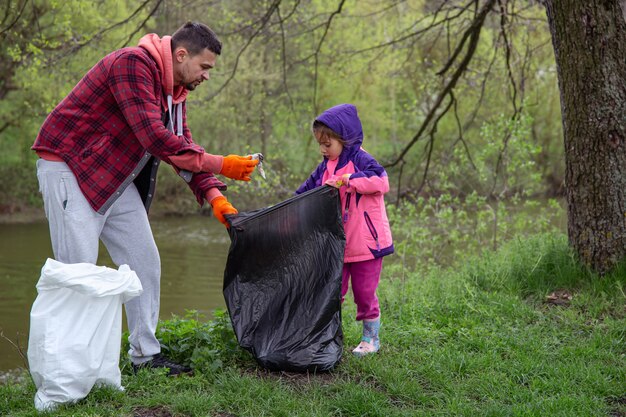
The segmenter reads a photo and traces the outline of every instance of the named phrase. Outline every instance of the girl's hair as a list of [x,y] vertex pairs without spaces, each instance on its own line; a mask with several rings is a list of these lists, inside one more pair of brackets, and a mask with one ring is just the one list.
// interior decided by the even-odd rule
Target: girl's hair
[[342,145],[346,144],[345,140],[341,137],[341,135],[337,133],[325,124],[318,120],[314,120],[312,127],[312,131],[314,134],[317,133],[322,137],[330,137],[334,138],[339,141]]

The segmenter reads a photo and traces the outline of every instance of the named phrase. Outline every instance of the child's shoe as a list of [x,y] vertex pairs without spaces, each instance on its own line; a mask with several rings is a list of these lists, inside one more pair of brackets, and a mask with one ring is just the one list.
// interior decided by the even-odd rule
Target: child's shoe
[[351,352],[356,356],[361,357],[366,355],[375,353],[379,350],[380,346],[379,334],[380,324],[380,319],[369,321],[363,321],[363,335],[360,344]]

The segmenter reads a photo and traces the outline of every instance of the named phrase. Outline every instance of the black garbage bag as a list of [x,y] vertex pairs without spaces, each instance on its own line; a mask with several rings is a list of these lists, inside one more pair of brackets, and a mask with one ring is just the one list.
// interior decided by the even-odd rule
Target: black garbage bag
[[230,235],[231,244],[224,276],[223,293],[237,339],[241,347],[251,352],[261,366],[274,371],[326,371],[331,369],[341,360],[343,344],[341,321],[341,281],[345,240],[338,192],[335,188],[324,186],[299,195],[268,208],[239,214],[231,219]]

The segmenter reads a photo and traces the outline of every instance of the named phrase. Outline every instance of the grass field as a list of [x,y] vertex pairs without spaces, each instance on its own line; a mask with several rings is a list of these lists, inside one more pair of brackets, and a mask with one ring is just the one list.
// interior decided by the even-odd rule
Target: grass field
[[[408,271],[396,264],[385,268],[379,293],[382,314],[381,351],[373,357],[355,358],[349,353],[360,337],[360,325],[354,321],[355,307],[350,300],[343,305],[345,348],[343,360],[332,372],[320,374],[271,373],[257,367],[253,359],[236,347],[225,316],[208,323],[183,318],[164,323],[159,334],[168,336],[164,343],[176,356],[190,360],[193,349],[196,372],[192,377],[167,378],[163,373],[144,371],[132,376],[126,369],[123,377],[124,393],[101,387],[76,404],[59,408],[48,415],[63,416],[477,416],[626,416],[626,268],[600,279],[577,265],[567,246],[566,238],[559,235],[543,235],[510,242],[497,252],[464,260],[455,268]],[[0,386],[0,414],[11,416],[39,415],[33,407],[34,385],[27,378]]]

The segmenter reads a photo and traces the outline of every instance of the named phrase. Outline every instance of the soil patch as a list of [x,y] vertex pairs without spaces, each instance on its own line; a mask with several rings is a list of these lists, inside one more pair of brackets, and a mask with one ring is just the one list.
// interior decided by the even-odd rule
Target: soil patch
[[137,407],[133,409],[133,417],[173,417],[173,415],[166,407],[160,406],[155,406],[151,407]]
[[317,373],[305,372],[270,371],[262,368],[257,368],[253,369],[248,369],[245,373],[254,375],[256,377],[264,379],[277,380],[283,381],[289,384],[299,386],[304,385],[308,385],[312,383],[323,384],[321,385],[331,384],[336,382],[337,376],[332,372],[321,372]]
[[551,293],[547,296],[545,302],[550,305],[569,306],[571,301],[573,297],[572,293],[568,290],[564,289],[558,289]]

